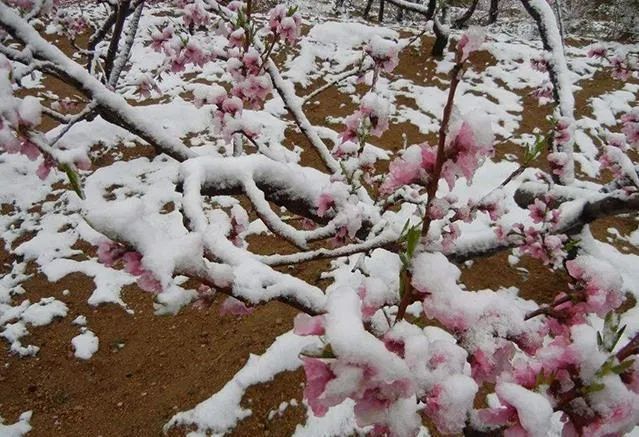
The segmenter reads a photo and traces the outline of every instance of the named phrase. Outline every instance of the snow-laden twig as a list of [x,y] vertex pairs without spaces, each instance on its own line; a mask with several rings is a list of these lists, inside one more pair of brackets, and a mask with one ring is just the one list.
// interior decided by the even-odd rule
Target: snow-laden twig
[[282,221],[280,217],[272,210],[263,193],[251,179],[243,182],[244,191],[251,202],[257,214],[271,231],[302,249],[306,248],[309,241],[330,237],[335,234],[336,230],[335,224],[331,223],[321,228],[310,231],[299,230],[288,224]]
[[39,35],[37,31],[26,22],[7,5],[0,3],[0,24],[15,38],[30,48],[34,56],[56,66],[47,71],[59,77],[66,82],[74,86],[89,98],[96,102],[98,111],[106,120],[124,128],[137,135],[162,152],[179,160],[183,160],[197,155],[179,140],[171,137],[158,128],[154,121],[147,118],[141,112],[130,106],[122,96],[110,90],[102,83],[90,74],[80,65],[68,57],[59,49],[52,45]]
[[429,0],[428,6],[426,6],[409,1],[403,0],[385,0],[389,3],[394,5],[400,8],[404,9],[421,14],[425,16],[426,20],[430,20],[433,18],[436,8],[436,0]]
[[137,33],[141,16],[145,5],[144,0],[141,0],[138,4],[129,22],[123,47],[120,50],[113,64],[113,68],[107,82],[112,89],[116,87],[123,69],[127,62]]
[[[540,33],[544,49],[550,54],[551,58],[548,64],[549,75],[554,87],[553,91],[561,116],[567,119],[574,129],[574,112],[575,100],[572,90],[572,82],[570,78],[570,74],[565,56],[563,42],[552,7],[546,0],[521,0],[524,7],[536,22]],[[568,158],[564,174],[561,178],[562,183],[567,184],[574,182],[574,135],[571,134],[569,139],[561,147],[559,151],[567,153]]]

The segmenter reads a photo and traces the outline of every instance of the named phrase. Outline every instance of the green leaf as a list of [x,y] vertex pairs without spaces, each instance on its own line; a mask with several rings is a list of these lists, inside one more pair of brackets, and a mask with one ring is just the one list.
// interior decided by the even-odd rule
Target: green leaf
[[634,359],[628,359],[613,367],[611,369],[612,372],[618,375],[623,373],[631,367],[634,363]]
[[605,387],[605,385],[601,383],[593,383],[583,389],[584,394],[588,394],[597,392],[603,390]]
[[625,331],[626,327],[626,325],[625,325],[620,329],[618,330],[612,342],[611,349],[611,351],[615,348],[622,336]]
[[62,164],[62,169],[66,174],[73,189],[78,195],[81,199],[85,199],[79,176],[71,166],[65,163],[66,164]]

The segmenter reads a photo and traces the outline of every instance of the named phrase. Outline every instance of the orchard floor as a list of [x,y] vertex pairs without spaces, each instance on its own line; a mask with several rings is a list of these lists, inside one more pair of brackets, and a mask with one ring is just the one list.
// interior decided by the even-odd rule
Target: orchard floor
[[[19,358],[10,354],[7,343],[0,340],[0,411],[7,423],[14,423],[22,412],[33,409],[31,436],[161,436],[163,427],[176,412],[189,409],[219,390],[245,363],[250,353],[261,355],[277,336],[291,329],[296,311],[280,303],[272,303],[256,308],[252,315],[239,319],[219,316],[217,301],[207,311],[188,307],[175,316],[156,316],[153,312],[153,297],[134,286],[125,289],[123,299],[135,313],[130,315],[117,305],[89,306],[87,299],[94,287],[92,279],[76,272],[52,284],[32,266],[34,276],[22,284],[27,292],[23,297],[35,302],[41,297],[53,296],[65,302],[69,308],[68,316],[42,328],[33,328],[27,342],[41,347],[36,357]],[[305,418],[305,408],[302,403],[303,372],[282,373],[269,383],[249,388],[242,404],[253,412],[232,434],[238,436],[289,436]],[[517,286],[524,297],[546,302],[567,284],[561,273],[553,273],[534,260],[524,259],[515,267],[507,263],[508,253],[502,253],[464,266],[462,279],[469,289],[496,288],[500,286]],[[100,349],[89,361],[78,360],[73,355],[70,340],[78,331],[71,321],[79,314],[85,314],[92,331],[99,337]],[[320,104],[310,113],[313,123],[326,125],[325,115],[345,115],[353,110],[352,102],[336,91],[330,90],[319,96]],[[612,241],[618,238],[608,230],[615,227],[621,236],[628,236],[639,224],[636,217],[620,217],[601,221],[592,225],[593,234],[599,239]],[[397,74],[413,77],[432,74],[434,64],[414,50],[409,50],[402,57]],[[549,106],[541,107],[525,94],[530,90],[523,90],[524,112],[520,131],[530,131],[535,125],[544,128]],[[599,74],[594,80],[579,83],[584,89],[577,94],[578,107],[586,108],[585,103],[590,96],[618,88],[620,84]],[[393,126],[375,145],[385,146],[405,132],[410,144],[430,139],[418,133],[415,126],[405,123]],[[280,243],[268,237],[253,237],[250,243],[255,251],[270,252]],[[298,268],[292,273],[316,282],[322,265],[316,263]],[[6,274],[15,258],[3,249],[0,253],[0,274]],[[497,155],[520,154],[521,148],[508,143],[498,145]],[[494,61],[488,53],[481,53],[473,59],[476,68],[480,69]],[[269,418],[269,414],[291,399],[297,399],[297,406],[290,406]],[[303,162],[316,165],[317,157],[310,153],[303,156]],[[149,154],[147,148],[126,151],[130,156]],[[289,132],[291,142],[304,143],[299,134]],[[423,37],[423,51],[428,50],[433,40]],[[183,435],[187,430],[171,430],[170,435]],[[616,247],[629,246],[620,238]],[[401,104],[408,105],[414,103],[408,99]],[[10,207],[3,204],[3,215]],[[624,250],[637,251],[631,247]]]

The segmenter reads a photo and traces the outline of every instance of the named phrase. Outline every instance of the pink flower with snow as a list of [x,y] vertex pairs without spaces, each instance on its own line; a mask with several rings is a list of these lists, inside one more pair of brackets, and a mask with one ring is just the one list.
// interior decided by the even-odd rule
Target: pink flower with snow
[[491,156],[493,152],[493,135],[489,125],[481,125],[479,120],[473,120],[472,125],[470,120],[460,120],[449,129],[446,147],[446,160],[442,169],[442,176],[448,184],[450,189],[453,188],[458,178],[463,176],[467,179],[467,183],[471,182],[475,172],[485,157]]
[[325,215],[330,209],[335,207],[335,200],[333,196],[329,193],[321,193],[316,203],[317,209],[317,215],[320,217],[324,217]]
[[397,158],[390,163],[388,175],[380,187],[380,194],[385,195],[389,195],[399,188],[415,182],[419,179],[422,170],[421,167],[421,163],[407,161],[402,158]]
[[529,94],[538,99],[539,104],[542,105],[549,101],[553,98],[553,92],[554,88],[551,82],[546,80]]
[[225,316],[233,316],[240,317],[248,315],[252,313],[253,309],[247,306],[241,301],[233,297],[229,296],[225,300],[220,307],[220,315]]
[[124,254],[122,258],[126,272],[138,276],[140,276],[146,272],[142,265],[142,255],[138,252],[133,251],[129,251]]
[[600,45],[595,45],[588,50],[587,55],[588,57],[593,58],[605,58],[607,55],[607,49],[604,47]]
[[566,167],[569,162],[569,157],[567,153],[563,152],[556,152],[552,153],[549,153],[547,157],[551,170],[554,174],[560,177],[566,175]]
[[625,59],[618,55],[613,57],[610,61],[613,69],[612,73],[612,77],[617,80],[623,81],[627,81],[630,76],[632,72],[627,63]]
[[335,378],[335,376],[326,362],[316,358],[305,357],[301,357],[304,369],[306,382],[304,390],[304,397],[307,401],[313,412],[316,416],[321,417],[325,415],[331,405],[327,404],[321,397],[325,391],[328,383]]
[[457,223],[450,223],[447,228],[442,231],[442,247],[443,251],[447,253],[451,252],[454,248],[455,242],[461,235],[461,229]]
[[269,26],[272,33],[277,37],[281,38],[289,44],[294,44],[300,36],[301,15],[297,12],[296,8],[291,8],[287,9],[285,5],[278,5],[269,12]]
[[57,163],[50,155],[46,155],[43,160],[40,164],[36,172],[36,174],[41,180],[45,180],[48,176],[52,168],[56,167]]
[[245,32],[243,28],[239,28],[230,33],[229,37],[228,35],[229,45],[232,47],[241,47],[244,45],[245,37]]
[[204,5],[201,1],[196,1],[186,5],[183,9],[183,19],[184,23],[187,27],[192,25],[196,27],[199,27],[207,24],[209,20],[209,13],[205,10]]
[[548,68],[548,61],[542,56],[539,56],[531,58],[530,62],[533,69],[540,72],[547,72]]
[[160,281],[156,278],[152,272],[144,270],[142,274],[138,277],[137,281],[137,285],[143,290],[148,292],[154,294],[160,293],[162,290],[162,286]]
[[610,311],[619,307],[625,299],[624,294],[621,289],[623,282],[618,272],[604,262],[591,256],[581,255],[574,259],[566,262],[566,267],[571,277],[575,279],[579,288],[583,292],[586,299],[586,311],[595,313],[602,317]]
[[376,66],[387,72],[391,72],[396,68],[399,63],[399,45],[393,41],[385,39],[378,35],[374,35],[369,41],[366,47],[365,51],[373,60]]
[[554,144],[558,146],[562,146],[567,144],[572,138],[571,133],[573,123],[568,119],[564,117],[559,119],[556,123],[554,128],[553,137]]
[[323,315],[313,316],[304,313],[300,313],[295,317],[294,322],[294,333],[299,336],[320,335],[324,335],[325,331],[325,319]]
[[461,57],[461,62],[467,60],[471,53],[479,50],[485,39],[485,33],[483,29],[477,26],[471,26],[461,37],[459,43],[458,41],[457,50]]
[[148,73],[142,73],[138,78],[135,83],[136,90],[136,94],[137,94],[145,98],[150,98],[153,91],[157,92],[158,94],[162,93],[157,83],[152,76]]
[[20,153],[26,156],[29,160],[33,161],[37,160],[41,153],[37,146],[27,139],[22,141],[20,149]]
[[639,108],[635,108],[630,112],[622,116],[621,119],[623,126],[622,131],[625,136],[626,140],[632,147],[639,148]]
[[114,242],[110,240],[103,240],[98,243],[97,250],[97,255],[99,262],[100,262],[108,267],[112,267],[114,263],[121,259],[126,251],[125,247],[118,243]]
[[430,203],[428,210],[428,216],[433,220],[439,220],[444,218],[449,212],[451,207],[451,203],[448,199],[444,198],[434,198]]
[[548,206],[541,200],[537,198],[534,202],[528,206],[529,214],[532,219],[534,223],[540,223],[544,222],[546,217],[546,213],[548,210]]
[[209,59],[209,55],[204,52],[204,51],[196,41],[197,40],[190,39],[184,48],[182,53],[187,63],[194,63],[192,64],[202,67]]
[[169,42],[174,34],[174,29],[171,25],[164,27],[161,32],[159,29],[155,29],[151,34],[151,47],[154,51],[159,52],[168,50]]

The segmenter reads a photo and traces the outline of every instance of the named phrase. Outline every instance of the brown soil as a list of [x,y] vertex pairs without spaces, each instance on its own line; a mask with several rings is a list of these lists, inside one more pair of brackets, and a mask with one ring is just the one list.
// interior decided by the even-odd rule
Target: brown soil
[[[22,297],[36,303],[41,297],[55,296],[69,306],[69,316],[44,327],[30,329],[31,335],[23,341],[42,347],[37,357],[20,359],[9,354],[7,342],[0,342],[0,414],[11,424],[25,410],[34,410],[31,436],[151,436],[160,435],[164,424],[178,411],[189,409],[218,391],[245,363],[249,353],[262,354],[277,336],[291,329],[295,310],[276,302],[257,308],[251,316],[240,319],[220,317],[217,310],[221,297],[206,311],[186,308],[176,316],[154,316],[152,306],[153,298],[133,285],[124,289],[123,299],[133,311],[133,316],[114,304],[91,308],[86,302],[94,286],[91,279],[81,274],[73,274],[51,284],[32,266],[35,275],[23,284],[26,292]],[[242,404],[254,411],[232,434],[237,436],[260,435],[287,436],[304,420],[305,410],[301,403],[303,374],[298,371],[280,374],[273,382],[249,388]],[[497,288],[503,286],[517,286],[524,297],[544,304],[567,285],[565,275],[551,271],[534,260],[524,258],[514,268],[506,262],[508,253],[501,253],[475,262],[472,266],[463,268],[462,280],[470,289]],[[433,80],[434,64],[426,55],[433,40],[424,36],[421,50],[411,48],[404,53],[395,75],[426,83]],[[331,89],[318,96],[319,105],[313,105],[309,113],[312,122],[327,125],[326,116],[346,116],[355,108],[349,97]],[[73,357],[70,341],[80,330],[70,322],[80,314],[87,316],[89,328],[99,337],[100,349],[90,360],[85,362]],[[412,123],[396,124],[381,138],[371,141],[390,150],[399,150],[403,133],[410,144],[436,140],[433,135],[424,136]],[[541,107],[523,92],[524,113],[520,133],[531,132],[534,127],[547,128],[548,107]],[[96,159],[95,166],[109,165],[122,153],[125,159],[154,155],[151,147],[139,146],[134,148],[118,147]],[[253,236],[248,240],[252,250],[263,254],[291,251],[290,244],[271,237]],[[327,268],[328,261],[319,261],[284,270],[323,287],[327,285],[318,275]],[[625,236],[638,227],[635,218],[610,218],[593,227],[596,237],[607,238],[607,228],[616,227]],[[320,160],[302,135],[291,129],[287,133],[287,146],[303,146],[302,163],[322,168]],[[601,85],[599,79],[582,84],[584,89],[576,98],[583,103],[612,84]],[[300,403],[268,421],[268,414],[283,402],[295,399]],[[7,274],[15,257],[0,249],[0,273]],[[474,67],[481,70],[495,61],[486,52],[473,57]],[[497,157],[508,153],[521,155],[521,148],[506,141],[498,147]],[[48,83],[58,95],[69,95],[68,87],[60,83]],[[411,99],[399,98],[397,106],[415,106]],[[12,214],[12,205],[2,204],[2,214]],[[92,253],[89,245],[80,241],[77,247]],[[171,430],[171,435],[183,435],[188,429]],[[25,233],[21,242],[32,237]],[[66,297],[63,290],[71,291]]]

